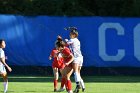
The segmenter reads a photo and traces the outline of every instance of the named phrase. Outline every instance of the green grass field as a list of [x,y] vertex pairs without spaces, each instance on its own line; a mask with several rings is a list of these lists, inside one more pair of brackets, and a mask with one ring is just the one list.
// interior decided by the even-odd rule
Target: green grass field
[[[85,81],[86,91],[83,93],[140,93],[140,77],[128,76],[89,76],[87,77],[83,77],[84,81]],[[35,77],[31,77],[27,76],[23,77],[19,76],[10,76],[9,79],[9,89],[8,93],[54,93],[53,90],[53,78],[51,77],[38,77],[40,76]],[[0,93],[3,93],[3,88],[2,79],[0,79]],[[75,88],[75,84],[73,78],[72,79],[73,85],[73,89]],[[65,90],[64,92],[60,92],[63,93],[67,93]],[[81,91],[80,93],[82,93]],[[59,84],[60,86],[60,83]]]

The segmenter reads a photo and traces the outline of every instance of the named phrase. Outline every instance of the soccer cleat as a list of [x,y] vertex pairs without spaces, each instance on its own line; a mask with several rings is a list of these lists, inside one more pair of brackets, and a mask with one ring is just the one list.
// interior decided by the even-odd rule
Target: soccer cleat
[[85,90],[85,88],[82,88],[82,92],[86,91]]
[[67,92],[69,93],[73,93],[73,91],[71,90],[69,91]]
[[57,89],[54,89],[54,92],[57,92]]
[[57,90],[57,92],[62,92],[66,89],[63,88],[59,88],[61,89]]
[[80,85],[77,85],[74,91],[73,92],[75,93],[79,93]]
[[76,89],[72,92],[75,93],[79,93],[79,89]]
[[4,93],[7,93],[7,91],[4,91]]

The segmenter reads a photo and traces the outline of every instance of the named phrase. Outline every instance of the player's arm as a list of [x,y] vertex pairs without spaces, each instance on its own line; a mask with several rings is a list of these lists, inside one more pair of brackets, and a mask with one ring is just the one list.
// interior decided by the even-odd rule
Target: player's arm
[[67,65],[68,65],[73,62],[74,58],[73,54],[70,52],[69,48],[65,48],[63,52],[67,57],[67,58],[71,59],[69,61],[64,64]]
[[52,60],[52,51],[49,57],[49,60]]
[[49,60],[53,59],[52,58],[51,54],[49,57]]
[[6,66],[10,73],[12,71],[11,66],[10,68],[6,62],[5,63],[5,58],[3,56],[1,59],[0,57],[0,62],[1,60],[2,64]]
[[73,44],[73,41],[70,39],[71,40],[65,39],[65,41],[68,45]]
[[70,54],[68,57],[71,59],[66,63],[64,64],[67,65],[68,65],[73,62],[74,58],[73,54]]
[[66,39],[65,38],[66,46],[72,45],[70,44],[72,44],[74,43],[70,40]]
[[52,50],[49,56],[49,60],[52,60],[53,56],[54,52],[53,54],[53,50]]

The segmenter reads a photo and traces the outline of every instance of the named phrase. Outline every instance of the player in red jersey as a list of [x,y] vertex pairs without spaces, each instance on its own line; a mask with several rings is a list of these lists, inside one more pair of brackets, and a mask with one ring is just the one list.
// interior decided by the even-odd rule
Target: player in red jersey
[[[61,54],[61,52],[60,54],[56,48],[54,48],[51,53],[49,57],[50,61],[53,57],[52,69],[53,67],[54,79],[54,92],[58,91],[57,90],[58,81],[59,75],[59,70],[61,74],[62,72],[62,70],[65,66],[63,62],[63,58]],[[54,43],[56,43],[62,40],[58,35],[57,41]],[[62,81],[63,81],[63,80],[62,79]]]
[[69,48],[65,47],[65,44],[62,40],[61,42],[57,42],[56,45],[57,50],[61,53],[63,58],[64,58],[64,61],[63,61],[65,65],[64,69],[62,71],[62,75],[64,79],[65,77],[65,85],[67,89],[68,93],[73,93],[72,88],[72,84],[70,78],[71,75],[73,71],[72,67],[72,63],[74,59],[74,57],[72,53],[70,52]]

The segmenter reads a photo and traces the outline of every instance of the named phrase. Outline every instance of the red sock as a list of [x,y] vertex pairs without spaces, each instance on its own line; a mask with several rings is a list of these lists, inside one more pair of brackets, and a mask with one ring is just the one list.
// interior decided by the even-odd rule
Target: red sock
[[67,79],[65,79],[65,84],[66,90],[68,90],[68,86]]
[[68,91],[72,90],[72,85],[71,80],[67,80],[67,87]]
[[58,81],[54,79],[54,89],[58,89],[57,88]]
[[61,88],[63,88],[65,84],[66,80],[64,77],[61,79]]

